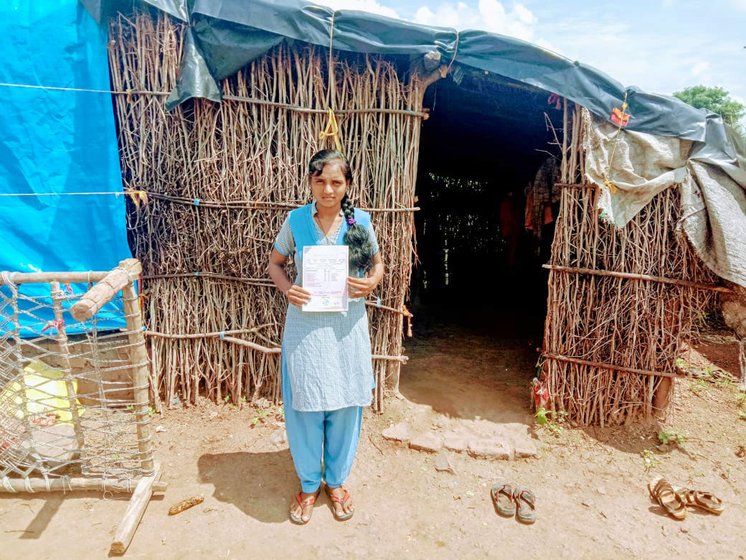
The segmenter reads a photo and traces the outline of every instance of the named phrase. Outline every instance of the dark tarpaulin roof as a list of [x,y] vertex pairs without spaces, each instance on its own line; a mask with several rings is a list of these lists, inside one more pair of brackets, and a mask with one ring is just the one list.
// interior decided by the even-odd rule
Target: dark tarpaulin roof
[[420,55],[437,50],[446,64],[452,61],[490,72],[558,94],[586,108],[596,115],[609,120],[612,109],[621,105],[626,96],[632,117],[626,129],[706,143],[723,157],[728,158],[734,149],[721,143],[725,135],[713,132],[723,128],[720,117],[694,108],[673,97],[642,92],[634,87],[627,88],[600,71],[520,40],[482,31],[464,31],[420,25],[363,12],[346,10],[339,11],[295,0],[80,0],[99,22],[118,11],[127,12],[136,8],[162,11],[189,24],[178,83],[167,103],[169,109],[192,97],[202,97],[216,101],[221,101],[219,82],[284,40],[291,39],[328,47],[333,37],[333,48],[346,51],[398,55]]

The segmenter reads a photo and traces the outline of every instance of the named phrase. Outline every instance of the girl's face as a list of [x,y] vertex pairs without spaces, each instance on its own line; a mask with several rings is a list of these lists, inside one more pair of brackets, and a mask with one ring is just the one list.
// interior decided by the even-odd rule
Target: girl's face
[[312,194],[318,206],[331,209],[340,207],[342,199],[348,187],[348,183],[345,177],[341,163],[332,161],[324,165],[322,172],[317,176],[310,176],[309,181]]

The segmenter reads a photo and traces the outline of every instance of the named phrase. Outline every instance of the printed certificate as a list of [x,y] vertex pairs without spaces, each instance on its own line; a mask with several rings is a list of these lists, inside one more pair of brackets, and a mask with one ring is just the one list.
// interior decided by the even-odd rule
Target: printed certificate
[[335,312],[348,311],[348,292],[347,279],[349,272],[349,251],[347,245],[317,245],[303,247],[302,268],[302,287],[312,293],[311,302],[302,306],[302,310],[308,312]]

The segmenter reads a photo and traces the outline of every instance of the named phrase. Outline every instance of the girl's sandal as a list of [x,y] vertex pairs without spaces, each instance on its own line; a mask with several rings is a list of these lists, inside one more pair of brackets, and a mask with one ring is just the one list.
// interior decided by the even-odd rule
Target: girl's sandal
[[[301,510],[301,514],[299,515],[291,509],[289,516],[292,523],[300,525],[305,525],[310,521],[313,510],[313,507],[317,499],[320,492],[320,487],[312,496],[302,499],[302,491],[297,494],[295,498]],[[310,507],[308,517],[304,519],[303,514],[303,510],[308,507]]]
[[[332,511],[334,516],[337,521],[346,521],[353,517],[354,509],[344,513],[344,506],[350,499],[350,494],[346,489],[342,488],[344,492],[343,496],[341,498],[333,494],[331,488],[325,485],[325,491],[332,503]],[[340,514],[334,504],[339,504],[343,510]]]

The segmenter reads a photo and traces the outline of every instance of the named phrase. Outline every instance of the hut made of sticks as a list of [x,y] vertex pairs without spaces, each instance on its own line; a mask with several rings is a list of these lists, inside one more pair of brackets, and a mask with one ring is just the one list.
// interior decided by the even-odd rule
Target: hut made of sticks
[[[117,11],[117,4],[86,3],[110,33],[110,65],[125,190],[132,192],[127,219],[133,253],[143,264],[142,287],[152,370],[153,397],[159,406],[194,401],[201,393],[215,400],[280,399],[279,358],[284,302],[267,277],[266,266],[274,238],[288,210],[309,202],[304,165],[318,148],[340,144],[355,170],[351,196],[357,206],[370,211],[383,251],[386,276],[369,306],[376,380],[375,409],[383,410],[385,389],[395,388],[406,357],[401,344],[409,327],[411,293],[447,284],[474,298],[473,274],[499,278],[511,256],[510,196],[522,197],[520,228],[533,219],[532,252],[542,287],[522,296],[547,303],[540,373],[550,393],[550,407],[586,424],[631,422],[665,412],[679,349],[726,280],[746,285],[746,255],[736,240],[746,218],[743,162],[723,164],[730,147],[721,122],[669,98],[626,89],[597,71],[522,42],[488,33],[427,28],[358,12],[341,12],[294,2],[195,2],[188,7],[164,0],[146,0],[139,11]],[[735,202],[731,224],[712,220],[713,206],[725,190]],[[555,164],[544,191],[526,191],[549,156]],[[465,229],[473,233],[469,243],[461,243]],[[424,262],[411,278],[419,254]]]

